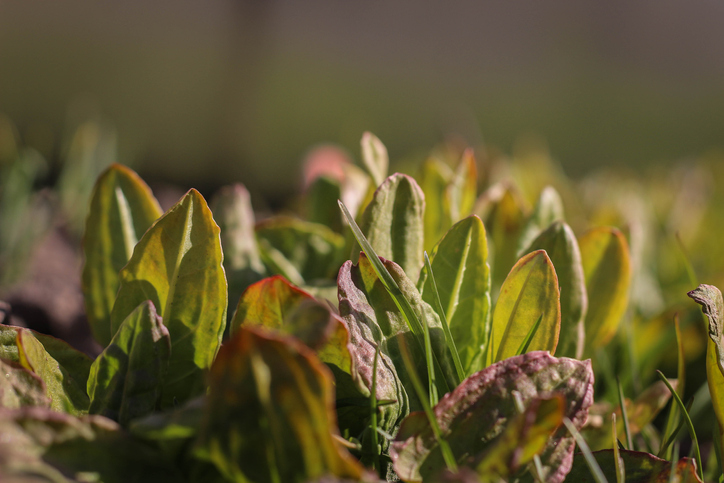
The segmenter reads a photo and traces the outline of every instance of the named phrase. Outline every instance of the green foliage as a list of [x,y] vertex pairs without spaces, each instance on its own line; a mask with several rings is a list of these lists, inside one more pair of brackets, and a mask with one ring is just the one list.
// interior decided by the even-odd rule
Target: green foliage
[[[652,181],[648,191],[615,178],[580,184],[581,192],[547,163],[536,173],[488,159],[482,171],[471,150],[440,149],[422,165],[418,179],[389,171],[390,161],[382,141],[367,132],[361,141],[363,170],[349,163],[305,177],[305,206],[294,215],[273,215],[257,223],[247,189],[239,184],[220,189],[210,205],[193,189],[163,215],[148,186],[130,169],[113,164],[98,177],[85,224],[83,287],[89,324],[103,351],[93,360],[57,339],[25,329],[0,325],[0,475],[2,481],[347,482],[404,481],[485,483],[546,481],[699,482],[720,470],[718,463],[701,461],[696,414],[716,415],[715,446],[702,437],[702,451],[724,447],[724,360],[721,293],[711,284],[689,292],[708,316],[708,339],[704,339],[682,294],[700,266],[681,254],[696,238],[687,231],[670,247],[656,237],[655,210],[667,205],[666,191]],[[37,174],[13,164],[6,171],[22,182],[17,193],[2,183],[2,221],[17,225]],[[707,397],[683,405],[683,377],[703,384],[703,368],[691,368],[706,342]],[[681,383],[654,380],[657,366],[678,371]],[[657,416],[673,398],[676,405],[663,429]],[[696,457],[678,460],[690,434]],[[74,171],[85,165],[83,145],[76,145]],[[666,353],[679,354],[678,366],[666,361]],[[18,243],[1,237],[3,251]],[[654,255],[662,255],[661,268],[652,263]],[[627,450],[616,446],[625,433]],[[671,456],[673,464],[649,453]],[[674,308],[683,315],[672,325]]]

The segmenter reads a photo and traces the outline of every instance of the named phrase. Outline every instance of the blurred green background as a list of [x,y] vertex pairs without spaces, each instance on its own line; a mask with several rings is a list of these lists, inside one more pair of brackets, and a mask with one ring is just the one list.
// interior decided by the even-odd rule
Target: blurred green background
[[388,146],[392,160],[420,158],[452,132],[474,145],[484,143],[510,153],[519,137],[533,132],[547,140],[551,152],[571,175],[602,165],[636,165],[697,155],[724,146],[724,3],[712,0],[670,1],[451,1],[254,1],[126,0],[122,2],[0,0],[0,111],[13,120],[24,143],[36,148],[53,163],[63,158],[64,136],[85,119],[99,119],[112,128],[117,160],[135,167],[144,178],[209,189],[225,183],[242,180],[252,192],[272,200],[286,197],[300,186],[300,163],[309,147],[326,141],[342,145],[357,159],[362,131],[371,130]]

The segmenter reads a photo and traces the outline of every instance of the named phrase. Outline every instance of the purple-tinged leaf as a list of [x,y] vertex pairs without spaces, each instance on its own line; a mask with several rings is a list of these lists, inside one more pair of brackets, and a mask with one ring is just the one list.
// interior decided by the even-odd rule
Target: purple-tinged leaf
[[[555,358],[546,352],[532,352],[501,361],[471,376],[452,392],[444,397],[434,409],[439,427],[461,466],[474,464],[479,457],[489,450],[493,441],[504,432],[506,425],[518,415],[513,391],[517,391],[524,408],[542,396],[561,395],[566,401],[565,414],[578,429],[584,424],[593,398],[593,375],[590,362],[564,358]],[[414,412],[404,421],[390,452],[397,472],[403,480],[415,482],[432,475],[444,468],[442,456],[431,429],[424,416]],[[571,466],[575,442],[564,427],[560,427],[546,445],[541,457],[544,481],[551,483],[563,482]]]

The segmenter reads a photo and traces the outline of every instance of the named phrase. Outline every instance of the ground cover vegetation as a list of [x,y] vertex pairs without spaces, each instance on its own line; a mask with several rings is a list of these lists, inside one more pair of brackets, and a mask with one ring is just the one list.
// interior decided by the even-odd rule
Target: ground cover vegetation
[[[373,134],[362,136],[361,166],[345,163],[311,173],[297,212],[256,220],[246,187],[238,184],[221,189],[209,202],[192,189],[164,213],[147,185],[129,168],[112,163],[95,181],[84,227],[82,284],[88,323],[103,352],[93,359],[63,341],[26,328],[0,324],[0,475],[4,481],[373,482],[377,481],[436,482],[721,482],[724,411],[724,302],[716,286],[697,283],[698,272],[718,283],[721,277],[705,260],[724,256],[711,223],[724,216],[701,165],[671,177],[649,177],[644,183],[621,173],[572,182],[548,160],[531,158],[514,164],[492,159],[476,160],[472,150],[441,147],[411,175],[389,172],[386,148]],[[11,193],[27,166],[22,160],[5,168],[3,226],[17,227],[33,205]],[[4,269],[9,270],[25,243],[4,237]]]

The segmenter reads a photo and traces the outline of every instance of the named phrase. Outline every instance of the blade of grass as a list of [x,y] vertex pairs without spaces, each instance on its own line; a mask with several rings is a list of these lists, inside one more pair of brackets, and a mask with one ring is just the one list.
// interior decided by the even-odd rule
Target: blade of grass
[[563,417],[563,422],[568,430],[574,438],[581,451],[592,474],[596,483],[608,483],[606,478],[587,444],[572,422],[567,417]]
[[532,326],[525,338],[518,349],[516,355],[521,355],[526,353],[531,341],[538,329],[540,325],[543,318],[542,312],[535,324]]
[[[395,304],[403,315],[408,326],[412,332],[422,352],[427,353],[424,341],[424,330],[420,321],[414,312],[409,302],[391,275],[384,266],[373,248],[351,215],[342,201],[338,200],[338,204],[354,235],[357,241],[367,256],[376,274],[392,298]],[[428,374],[432,374],[440,365],[434,353],[432,353],[430,358],[426,357]],[[441,379],[446,388],[445,392],[449,392],[451,388],[447,387],[447,382],[443,376]],[[444,373],[439,368],[440,374]],[[422,343],[419,338],[423,338]],[[435,367],[431,362],[435,362]]]
[[[683,428],[686,422],[682,418],[663,444],[658,454],[659,458],[664,456],[668,453],[665,453],[674,441],[677,439],[678,435]],[[694,401],[696,397],[691,397],[686,406],[687,411],[691,416],[691,408]],[[678,405],[677,410],[678,412]]]
[[[674,316],[674,324],[677,346],[678,359],[677,374],[677,391],[681,397],[684,393],[685,375],[685,367],[686,363],[684,353],[683,341],[681,334],[678,312]],[[665,428],[663,434],[666,439],[666,434],[670,434],[670,430],[678,419],[678,407],[674,404],[672,404],[669,411]],[[670,456],[667,451],[666,457]],[[658,454],[662,454],[661,450]]]
[[429,329],[426,318],[423,317],[422,323],[424,339],[426,364],[428,368],[427,374],[428,376],[428,390],[430,406],[434,407],[438,401],[438,396],[434,369],[430,371],[430,368],[434,368],[433,357],[433,352],[432,350]]
[[442,306],[436,282],[430,261],[426,250],[424,256],[425,266],[433,289],[437,312],[440,315],[446,342],[449,350],[452,356],[458,378],[457,382],[458,386],[465,378],[465,373],[453,338],[449,327],[445,312]]
[[370,422],[372,445],[372,469],[379,474],[380,468],[380,463],[378,449],[379,446],[377,428],[378,430],[377,412],[378,408],[376,395],[377,377],[378,361],[380,353],[380,347],[377,346],[373,363],[373,371],[370,395],[370,402],[371,422]]
[[667,386],[671,392],[683,415],[688,426],[689,432],[693,442],[695,451],[699,475],[702,480],[704,480],[703,473],[703,463],[701,457],[698,441],[692,421],[680,397],[673,388],[668,380],[661,371],[657,370],[657,373],[659,377]]
[[612,416],[612,428],[613,448],[615,461],[615,465],[616,477],[617,483],[625,483],[625,469],[620,458],[620,453],[619,448],[617,443],[618,441],[617,429],[616,420],[616,416],[615,412]]
[[404,364],[409,374],[418,397],[422,405],[435,438],[440,448],[444,460],[448,470],[454,473],[458,473],[458,467],[451,449],[447,441],[443,438],[436,418],[432,408],[424,394],[424,389],[420,380],[414,369],[414,365],[412,361],[406,341],[402,338],[400,340],[400,350]]
[[619,379],[616,378],[618,393],[625,433],[627,445],[627,450],[634,450],[633,445],[629,424],[627,412],[622,387]]

